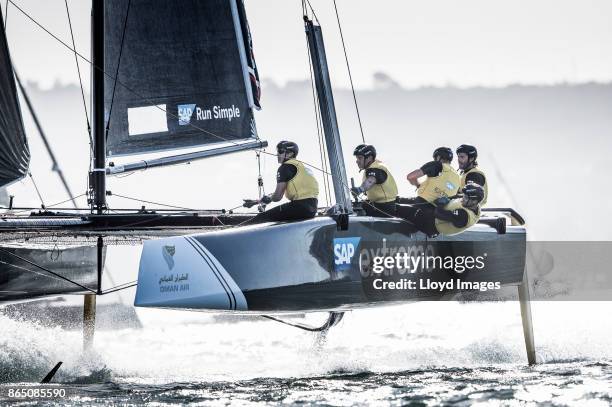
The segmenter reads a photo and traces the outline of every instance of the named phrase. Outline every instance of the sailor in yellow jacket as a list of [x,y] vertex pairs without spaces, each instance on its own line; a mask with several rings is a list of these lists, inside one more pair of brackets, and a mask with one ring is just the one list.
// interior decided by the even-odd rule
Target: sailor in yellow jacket
[[365,144],[361,144],[356,147],[353,154],[356,158],[356,162],[359,168],[363,173],[362,184],[358,187],[353,187],[351,191],[353,195],[358,196],[365,193],[368,200],[364,202],[363,208],[368,216],[381,217],[386,217],[395,216],[396,201],[398,192],[396,183],[389,169],[380,161],[376,159],[377,154],[374,146]]
[[[434,160],[427,163],[407,175],[408,181],[417,188],[417,196],[414,203],[423,203],[427,202],[432,204],[435,199],[442,197],[447,197],[455,195],[459,189],[461,179],[458,173],[450,165],[453,158],[453,153],[451,149],[447,147],[439,147],[434,151],[433,156]],[[426,179],[421,183],[418,180],[426,175]]]
[[[434,201],[439,198],[444,197],[451,197],[457,194],[460,186],[461,178],[454,168],[450,165],[453,158],[453,151],[447,147],[439,147],[433,151],[433,160],[414,170],[407,175],[408,181],[417,188],[417,197],[411,198],[399,198],[397,203],[409,205],[398,205],[397,212],[399,216],[411,222],[414,222],[414,217],[417,210],[432,212],[435,208]],[[422,183],[418,182],[422,177],[426,177]]]
[[469,181],[466,186],[462,189],[462,198],[451,199],[445,197],[439,198],[435,201],[436,208],[433,212],[423,211],[418,211],[415,217],[415,226],[424,233],[430,236],[435,236],[439,234],[446,235],[454,235],[462,232],[477,223],[480,217],[480,204],[484,197],[484,189],[479,185]]
[[461,171],[461,187],[464,187],[470,181],[482,186],[484,191],[484,197],[481,203],[481,207],[486,204],[488,196],[488,186],[487,179],[483,171],[478,166],[477,160],[478,155],[476,147],[470,145],[462,144],[456,150],[459,167]]
[[277,156],[280,166],[277,172],[277,184],[274,194],[264,196],[259,200],[245,200],[244,206],[248,208],[258,204],[267,204],[280,201],[284,195],[290,202],[275,207],[259,214],[248,223],[256,223],[276,221],[292,221],[312,218],[316,215],[318,204],[318,195],[319,189],[318,184],[310,169],[304,166],[302,162],[296,159],[299,149],[296,143],[289,141],[280,141],[277,146]]

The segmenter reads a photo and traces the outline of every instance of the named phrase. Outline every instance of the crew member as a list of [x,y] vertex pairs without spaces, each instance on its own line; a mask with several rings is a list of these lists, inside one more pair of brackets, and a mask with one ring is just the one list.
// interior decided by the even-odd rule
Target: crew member
[[459,168],[461,171],[461,187],[464,187],[470,181],[482,186],[484,191],[484,197],[481,203],[481,207],[486,204],[488,195],[488,188],[486,176],[482,170],[478,168],[478,164],[476,160],[478,155],[476,147],[464,144],[458,147],[456,151]]
[[364,210],[368,216],[381,217],[390,217],[395,216],[395,208],[398,191],[396,183],[392,175],[386,166],[380,161],[376,159],[376,150],[374,146],[365,144],[360,144],[355,149],[353,153],[356,158],[356,162],[360,170],[363,171],[363,177],[362,184],[358,187],[351,188],[353,195],[358,196],[365,193],[368,199],[364,203]]
[[255,216],[249,223],[256,223],[276,221],[292,221],[312,218],[316,216],[318,201],[318,184],[310,169],[306,168],[302,162],[296,159],[299,149],[296,143],[289,141],[282,141],[277,144],[277,158],[280,165],[277,171],[277,184],[274,194],[264,196],[259,200],[245,200],[244,206],[248,208],[258,204],[266,205],[272,202],[280,201],[284,195],[290,202],[282,204]]
[[[451,149],[447,147],[438,147],[433,153],[433,160],[425,164],[421,167],[409,173],[407,176],[408,181],[417,188],[417,197],[411,198],[399,198],[397,203],[406,205],[399,205],[397,209],[399,216],[411,222],[414,222],[414,217],[417,210],[432,212],[435,208],[434,201],[439,198],[444,197],[450,197],[456,195],[460,185],[461,179],[458,173],[452,168],[450,164],[453,158],[453,153]],[[426,175],[426,179],[420,184],[418,180]]]
[[480,217],[480,204],[484,197],[484,189],[479,185],[468,181],[466,186],[462,189],[463,197],[450,200],[446,197],[438,198],[435,202],[436,207],[434,211],[417,211],[414,220],[415,226],[424,233],[430,236],[435,236],[439,234],[446,235],[454,235],[462,232],[476,223],[477,223]]

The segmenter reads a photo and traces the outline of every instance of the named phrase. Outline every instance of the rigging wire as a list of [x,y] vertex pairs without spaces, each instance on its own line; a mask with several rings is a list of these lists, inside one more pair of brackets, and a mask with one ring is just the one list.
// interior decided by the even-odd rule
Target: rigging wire
[[42,207],[44,210],[45,206],[44,201],[36,183],[32,174],[30,170],[28,173],[28,174],[33,184],[37,194],[41,202]]
[[[60,202],[57,202],[53,204],[44,206],[44,209],[47,209],[55,207],[59,205],[64,204],[67,202],[73,201],[85,195],[87,193],[83,193],[79,195],[72,196],[69,198]],[[21,213],[28,212],[39,209],[41,208],[24,208],[26,209],[21,209],[17,211],[11,211],[10,215],[16,215]],[[0,207],[0,209],[9,209],[6,207]],[[66,208],[66,210],[71,210],[76,208]]]
[[116,196],[122,198],[134,201],[153,204],[171,208],[185,210],[192,211],[196,211],[195,209],[191,208],[184,207],[167,204],[165,204],[157,202],[145,200],[133,197],[125,196],[120,194],[114,193],[112,193],[112,196]]
[[131,2],[131,0],[129,0],[127,6],[126,15],[124,21],[122,35],[121,39],[118,59],[115,73],[114,82],[111,100],[109,110],[108,119],[105,131],[105,138],[107,139],[111,121],[116,89],[117,81],[123,49],[124,42],[127,25]]
[[265,194],[265,190],[264,185],[261,168],[261,156],[260,152],[256,152],[257,163],[258,167],[258,198],[261,199]]
[[[86,193],[82,193],[82,194],[75,196],[69,198],[63,201],[52,204],[44,207],[46,209],[54,207],[63,204],[67,202],[73,201],[85,195],[86,195]],[[11,215],[19,214],[20,213],[29,212],[36,209],[41,209],[39,208],[27,208],[27,209],[16,211],[11,212]],[[9,208],[2,207],[1,209],[7,209]]]
[[[319,20],[309,0],[303,0],[302,3],[304,4],[303,7],[306,8],[306,7],[304,3],[307,3],[308,7],[311,11],[314,18],[318,25],[319,23],[320,25]],[[305,15],[307,14],[305,13],[304,13]]]
[[134,281],[129,282],[118,285],[110,288],[106,290],[102,291],[101,295],[109,294],[112,293],[129,288],[133,287],[137,285],[138,280],[134,280]]
[[340,21],[338,9],[336,4],[336,0],[333,0],[336,17],[340,34],[343,49],[347,68],[353,97],[355,107],[359,125],[363,143],[366,144],[363,128],[359,110],[353,81],[349,62],[346,48],[342,29]]
[[[75,51],[74,55],[77,72],[79,80],[82,99],[87,125],[87,130],[90,143],[90,148],[93,152],[93,141],[91,132],[91,128],[89,116],[87,109],[85,96],[78,58]],[[65,0],[65,4],[70,31],[73,47],[76,51],[76,46],[75,41],[68,4],[68,0]]]

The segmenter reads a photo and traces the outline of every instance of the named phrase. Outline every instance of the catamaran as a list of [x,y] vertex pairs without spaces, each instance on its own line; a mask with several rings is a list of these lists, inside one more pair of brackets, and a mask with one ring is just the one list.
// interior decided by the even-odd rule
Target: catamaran
[[[445,282],[457,279],[473,284],[490,281],[518,287],[529,363],[535,362],[527,277],[525,273],[526,228],[520,215],[509,208],[487,209],[487,217],[460,235],[429,238],[403,219],[366,217],[351,199],[321,26],[304,2],[304,24],[316,96],[316,105],[333,185],[335,204],[310,220],[249,225],[252,214],[235,214],[224,211],[134,210],[111,213],[106,204],[106,178],[138,170],[174,165],[251,149],[264,155],[267,144],[257,133],[254,114],[261,108],[259,78],[243,0],[172,1],[166,0],[92,0],[92,60],[80,55],[73,45],[64,44],[76,56],[92,63],[92,167],[89,175],[88,208],[69,210],[39,210],[23,215],[6,212],[0,222],[0,303],[16,302],[60,294],[84,294],[85,335],[91,339],[96,297],[131,285],[103,289],[101,281],[107,246],[128,241],[143,243],[134,306],[258,314],[282,321],[276,314],[329,311],[329,319],[322,327],[297,326],[309,330],[326,330],[338,322],[345,310],[423,300],[441,300],[462,292],[461,288],[409,290],[405,285],[426,276],[429,281]],[[0,185],[6,186],[27,175],[30,156],[17,93],[18,84],[29,107],[26,93],[13,70],[4,27],[0,39],[0,144]],[[423,264],[411,270],[392,268],[381,274],[372,269],[376,258],[403,255],[433,259],[486,257],[484,270],[460,270]],[[114,166],[112,159],[152,152],[170,152],[159,158]],[[179,148],[199,148],[181,155]],[[400,285],[405,289],[379,289]]]

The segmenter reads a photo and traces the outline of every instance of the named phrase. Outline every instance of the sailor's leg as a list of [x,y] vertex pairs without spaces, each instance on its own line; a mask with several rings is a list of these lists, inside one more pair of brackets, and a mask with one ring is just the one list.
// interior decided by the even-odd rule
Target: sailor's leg
[[529,286],[528,278],[526,270],[525,271],[523,282],[519,285],[518,290],[521,312],[522,321],[527,355],[528,363],[531,365],[536,364],[536,357],[531,310]]
[[316,198],[310,198],[306,199],[293,201],[277,206],[257,215],[247,223],[251,224],[267,222],[292,221],[307,219],[310,219],[316,216],[318,202]]
[[419,210],[418,206],[408,205],[396,205],[396,216],[404,219],[414,224],[415,222],[415,218],[416,212]]
[[416,197],[407,198],[397,196],[396,203],[406,205],[411,205],[418,202]]
[[414,224],[418,230],[424,233],[429,236],[435,236],[439,234],[435,226],[435,219],[433,210],[425,209],[419,209],[416,213],[414,217]]
[[369,202],[364,202],[363,207],[365,211],[367,216],[388,218],[396,216],[396,205],[395,201],[384,203],[375,203],[367,201]]
[[256,223],[273,222],[289,220],[288,217],[294,212],[292,202],[290,202],[275,207],[265,211],[265,212],[259,214],[248,223],[252,224]]

